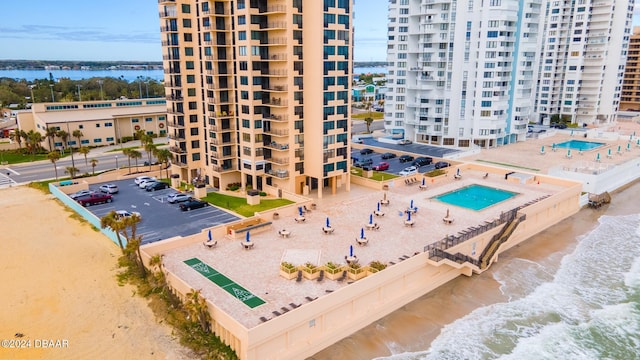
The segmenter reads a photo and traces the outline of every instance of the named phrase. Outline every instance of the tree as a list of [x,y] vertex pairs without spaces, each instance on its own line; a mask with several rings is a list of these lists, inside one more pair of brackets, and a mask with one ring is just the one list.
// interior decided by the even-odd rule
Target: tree
[[32,156],[32,161],[35,160],[35,155],[38,149],[41,147],[40,142],[42,142],[43,138],[41,133],[33,130],[29,130],[29,131],[26,135],[26,144],[28,149]]
[[56,163],[60,158],[61,157],[60,153],[56,150],[52,151],[51,151],[47,154],[47,158],[52,162],[54,167],[55,175],[56,180],[58,180],[57,168]]
[[124,223],[117,218],[116,212],[112,210],[107,214],[101,218],[101,228],[103,229],[108,227],[112,229],[116,234],[117,239],[120,247],[124,253],[124,246],[120,237],[120,233],[124,228]]
[[72,136],[78,139],[78,146],[81,147],[81,138],[84,136],[81,130],[75,130],[72,132]]
[[138,172],[138,159],[142,158],[142,153],[139,151],[134,149],[130,149],[128,157],[129,156],[135,160],[136,172]]
[[56,135],[57,137],[57,132],[56,128],[50,127],[46,129],[45,133],[45,137],[48,141],[49,145],[49,150],[51,151],[55,150],[54,149],[52,142],[52,139],[55,139]]
[[367,133],[370,133],[370,126],[373,121],[372,115],[371,114],[372,102],[370,99],[366,99],[363,103],[368,112],[367,116],[364,120],[366,125],[367,131]]
[[131,157],[132,159],[131,153],[132,149],[125,149],[122,151],[123,155],[127,156],[128,162],[128,169],[129,169],[128,173],[131,174]]
[[72,166],[68,166],[70,167],[66,167],[65,173],[68,173],[70,176],[72,180],[75,176],[79,171],[80,170]]
[[156,149],[155,154],[156,157],[158,161],[159,162],[163,165],[167,164],[166,165],[165,169],[166,167],[167,178],[169,178],[169,170],[168,163],[172,156],[171,152],[167,149]]
[[147,153],[148,157],[149,171],[151,171],[152,157],[152,156],[155,151],[156,147],[154,143],[153,142],[153,138],[151,135],[147,134],[143,134],[141,137],[141,142],[144,148]]
[[91,161],[92,171],[92,175],[95,175],[95,168],[97,165],[99,161],[97,159],[93,158]]
[[188,312],[191,319],[195,322],[197,321],[200,325],[202,330],[206,332],[210,332],[210,323],[211,317],[208,311],[208,307],[206,301],[200,294],[200,290],[193,290],[186,294],[186,302],[185,307]]
[[69,133],[63,130],[58,130],[57,132],[57,136],[62,139],[63,143],[63,148],[66,148],[68,144],[67,141],[69,137]]
[[88,163],[87,156],[90,151],[91,150],[87,147],[83,146],[79,148],[78,152],[84,155],[85,161],[85,165],[88,166]]
[[22,147],[22,136],[21,132],[24,132],[21,130],[16,129],[11,135],[12,140],[16,141],[18,143],[20,150]]
[[[138,264],[142,275],[144,278],[146,276],[146,272],[140,250],[141,241],[143,237],[136,234],[137,230],[137,224],[141,221],[141,217],[137,214],[133,214],[121,220],[124,224],[124,229],[123,229],[125,237],[127,240],[127,244],[125,248],[125,254],[132,260]],[[130,236],[127,230],[130,229]]]

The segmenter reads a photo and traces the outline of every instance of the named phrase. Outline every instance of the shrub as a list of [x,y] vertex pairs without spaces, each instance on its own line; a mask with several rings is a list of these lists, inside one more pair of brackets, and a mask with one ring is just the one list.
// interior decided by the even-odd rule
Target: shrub
[[291,263],[284,261],[281,263],[281,267],[284,269],[289,270],[295,270],[296,268],[296,266]]
[[308,273],[314,273],[318,271],[318,267],[314,264],[310,262],[306,262],[308,263],[305,263],[302,270]]
[[372,261],[369,265],[370,268],[379,271],[384,270],[387,266],[387,265],[379,261]]
[[333,274],[334,274],[340,271],[341,266],[332,262],[328,262],[325,266],[327,272]]
[[267,193],[263,191],[258,194],[261,196],[267,196]]
[[241,183],[230,183],[229,185],[228,183],[226,190],[231,191],[236,191],[241,187]]

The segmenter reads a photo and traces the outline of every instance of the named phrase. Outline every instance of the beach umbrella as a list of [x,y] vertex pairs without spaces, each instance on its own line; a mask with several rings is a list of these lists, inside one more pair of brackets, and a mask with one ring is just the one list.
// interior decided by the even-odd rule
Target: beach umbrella
[[299,207],[299,215],[302,216],[303,214],[303,212],[302,207]]
[[246,233],[246,241],[249,242],[250,240],[250,233],[248,230]]
[[637,139],[637,143],[636,143],[639,147],[640,145],[640,139]]
[[458,175],[459,177],[460,173],[460,168],[457,168],[456,175]]
[[629,142],[627,145],[627,149],[626,147],[627,151],[630,151],[630,148],[631,146]]
[[621,151],[621,145],[618,145],[618,147],[617,152],[620,153]]
[[450,214],[450,210],[448,208],[446,212],[446,217],[444,218],[449,218]]
[[571,157],[571,151],[569,148],[567,152],[567,157]]
[[350,245],[350,257],[353,257],[353,245]]
[[364,228],[361,228],[360,238],[363,239],[365,238],[364,233]]
[[600,153],[597,153],[596,160],[596,161],[600,161]]
[[209,228],[208,235],[208,241],[212,241],[212,234],[210,229]]
[[423,176],[422,181],[422,186],[425,186],[426,182],[426,180]]
[[410,202],[410,208],[414,208],[414,203],[412,199]]
[[380,202],[377,202],[377,210],[379,213],[380,209]]
[[552,145],[552,150],[556,151],[555,150],[556,148],[556,144],[554,142]]
[[407,212],[408,216],[407,221],[410,221],[411,219],[411,212]]
[[543,144],[541,147],[541,151],[540,149],[541,153],[544,153],[545,149],[545,147]]
[[[383,194],[383,198],[386,202],[387,194],[385,191]],[[639,140],[639,146],[640,144],[640,138]]]
[[570,135],[571,136],[573,136],[574,130],[571,130]]
[[609,147],[608,152],[608,156],[611,156],[611,150]]
[[373,214],[370,214],[369,219],[369,224],[373,224]]
[[326,219],[326,227],[329,228],[330,228],[330,220],[328,216]]

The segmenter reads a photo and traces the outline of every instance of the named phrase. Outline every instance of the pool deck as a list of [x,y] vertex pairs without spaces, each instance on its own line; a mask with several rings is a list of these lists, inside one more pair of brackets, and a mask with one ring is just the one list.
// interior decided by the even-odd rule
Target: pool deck
[[[321,265],[331,262],[344,264],[351,247],[363,266],[375,260],[386,263],[399,262],[399,258],[423,251],[426,245],[498,217],[503,212],[558,191],[559,187],[548,184],[524,184],[512,181],[505,181],[503,176],[494,175],[484,178],[484,172],[465,171],[460,181],[450,178],[423,191],[419,189],[418,184],[394,186],[388,192],[389,206],[381,206],[385,216],[372,218],[381,226],[379,230],[365,230],[365,237],[369,240],[366,246],[357,245],[356,240],[360,235],[361,228],[365,227],[383,192],[352,185],[351,192],[317,199],[317,209],[307,214],[305,223],[296,223],[293,217],[281,217],[273,222],[273,229],[250,236],[255,248],[247,250],[240,244],[241,240],[218,239],[218,246],[210,250],[204,247],[201,240],[193,244],[173,249],[164,253],[164,267],[196,289],[202,289],[202,294],[248,329],[261,324],[260,317],[272,318],[272,311],[283,312],[282,308],[291,309],[290,303],[301,304],[308,302],[307,297],[314,298],[325,296],[330,292],[348,285],[347,281],[339,282],[326,279],[322,282],[304,279],[300,282],[285,279],[279,275],[279,265],[284,259],[300,266],[308,261]],[[443,203],[429,198],[472,184],[479,184],[515,192],[519,195],[479,211],[471,210]],[[268,303],[254,309],[250,309],[192,269],[182,261],[197,257]],[[402,212],[409,207],[411,199],[419,210],[412,218],[417,222],[412,228],[403,225],[407,215]],[[322,230],[328,216],[335,233],[326,235]],[[281,238],[276,231],[285,228],[293,234],[288,238]],[[454,221],[451,225],[442,222],[448,209]]]

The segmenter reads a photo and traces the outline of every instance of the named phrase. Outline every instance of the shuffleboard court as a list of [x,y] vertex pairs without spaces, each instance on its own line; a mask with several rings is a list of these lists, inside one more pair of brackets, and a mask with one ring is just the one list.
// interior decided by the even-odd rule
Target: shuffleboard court
[[251,293],[235,282],[203,262],[197,258],[194,258],[183,261],[186,264],[211,281],[241,301],[246,305],[252,308],[254,308],[265,303],[265,301]]

